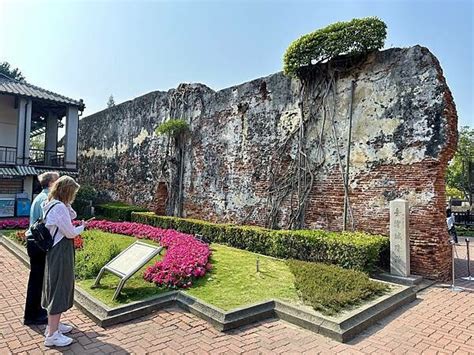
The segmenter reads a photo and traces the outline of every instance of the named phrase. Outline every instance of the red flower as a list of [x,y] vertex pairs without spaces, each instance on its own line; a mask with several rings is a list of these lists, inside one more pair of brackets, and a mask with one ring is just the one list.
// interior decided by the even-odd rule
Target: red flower
[[26,232],[26,230],[20,230],[22,231],[18,231],[15,233],[15,237],[21,244],[26,245],[27,241]]
[[74,248],[79,250],[83,248],[84,241],[82,237],[79,235],[75,237],[73,241],[74,243]]

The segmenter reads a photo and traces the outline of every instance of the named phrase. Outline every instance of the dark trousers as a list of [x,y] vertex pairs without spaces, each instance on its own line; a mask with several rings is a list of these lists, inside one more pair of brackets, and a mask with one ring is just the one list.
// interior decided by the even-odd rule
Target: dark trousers
[[458,238],[456,230],[454,226],[448,231],[452,241],[457,244],[458,242]]
[[35,320],[46,316],[47,312],[41,306],[41,301],[45,264],[46,253],[39,249],[33,241],[27,241],[27,250],[30,260],[30,271],[28,283],[24,318],[27,320]]

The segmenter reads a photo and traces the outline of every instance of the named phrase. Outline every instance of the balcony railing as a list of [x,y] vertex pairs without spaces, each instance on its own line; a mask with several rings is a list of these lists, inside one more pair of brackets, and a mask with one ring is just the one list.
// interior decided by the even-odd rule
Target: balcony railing
[[16,164],[17,152],[17,147],[0,146],[0,164],[12,164],[12,165]]
[[46,150],[30,149],[30,165],[38,166],[59,167],[64,167],[64,152]]
[[[55,167],[65,167],[64,154],[62,151],[50,150],[30,149],[30,155],[29,164],[34,166]],[[17,165],[17,148],[8,146],[0,146],[0,165]],[[26,162],[22,163],[25,164]]]

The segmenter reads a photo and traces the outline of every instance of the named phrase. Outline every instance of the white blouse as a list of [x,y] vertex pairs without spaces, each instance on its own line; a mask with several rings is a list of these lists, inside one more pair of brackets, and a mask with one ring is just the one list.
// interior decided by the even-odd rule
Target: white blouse
[[77,215],[70,205],[66,205],[58,200],[53,199],[45,204],[43,207],[43,213],[45,214],[51,209],[46,218],[45,224],[53,237],[56,232],[54,239],[53,246],[60,242],[64,237],[72,239],[84,231],[84,226],[73,227],[72,220],[77,217]]
[[453,227],[455,222],[454,216],[453,213],[450,217],[446,218],[447,226],[449,231],[452,227]]

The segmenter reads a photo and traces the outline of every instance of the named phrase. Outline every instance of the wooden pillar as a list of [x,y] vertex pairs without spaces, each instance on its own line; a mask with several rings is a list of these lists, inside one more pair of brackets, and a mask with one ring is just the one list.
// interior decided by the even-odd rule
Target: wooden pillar
[[54,159],[57,154],[58,129],[58,120],[57,115],[50,111],[47,118],[46,122],[45,145],[45,155],[46,161],[48,165],[56,165],[56,160]]
[[31,126],[32,104],[32,100],[30,99],[20,98],[18,108],[18,118],[17,141],[17,164],[24,165],[29,165],[30,149],[30,140]]
[[78,114],[78,108],[70,105],[67,109],[66,120],[66,133],[64,145],[65,149],[65,167],[71,169],[77,169],[77,150],[78,128],[78,123],[79,119]]

